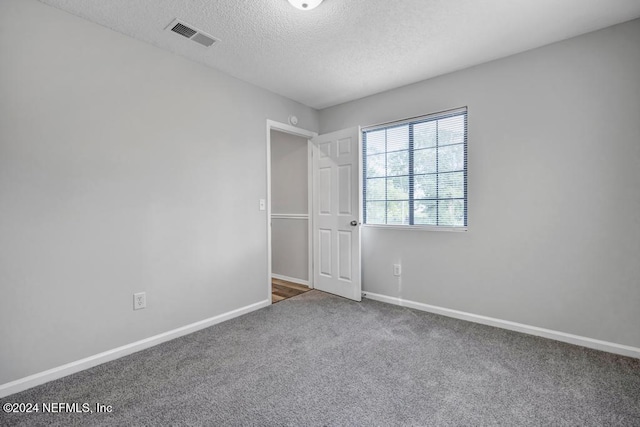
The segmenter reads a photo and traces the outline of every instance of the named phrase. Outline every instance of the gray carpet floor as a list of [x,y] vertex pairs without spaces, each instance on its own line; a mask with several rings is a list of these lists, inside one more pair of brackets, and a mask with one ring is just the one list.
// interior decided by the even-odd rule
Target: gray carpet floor
[[623,357],[536,337],[372,301],[357,303],[316,291],[312,291],[252,313],[99,366],[2,399],[0,403],[11,402],[97,402],[114,406],[110,414],[0,414],[0,425],[206,425],[229,426],[451,426],[503,425],[508,426],[606,426],[613,425],[640,426],[640,360]]

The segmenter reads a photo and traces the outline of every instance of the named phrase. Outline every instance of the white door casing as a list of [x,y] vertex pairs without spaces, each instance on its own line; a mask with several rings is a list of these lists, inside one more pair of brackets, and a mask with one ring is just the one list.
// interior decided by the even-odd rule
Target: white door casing
[[361,300],[360,229],[360,202],[359,185],[360,145],[359,141],[360,129],[355,127],[315,137],[311,140],[313,144],[313,178],[314,188],[313,195],[314,287],[319,290],[334,294],[357,301]]

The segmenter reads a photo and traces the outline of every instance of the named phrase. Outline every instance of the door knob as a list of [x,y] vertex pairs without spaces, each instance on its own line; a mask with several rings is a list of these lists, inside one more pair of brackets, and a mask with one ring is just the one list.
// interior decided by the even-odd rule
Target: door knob
[[355,220],[352,220],[350,223],[351,226],[357,226],[358,224],[359,223]]

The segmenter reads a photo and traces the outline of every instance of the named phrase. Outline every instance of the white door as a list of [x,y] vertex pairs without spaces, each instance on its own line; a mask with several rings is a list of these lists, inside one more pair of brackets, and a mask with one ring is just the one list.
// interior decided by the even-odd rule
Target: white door
[[357,127],[315,137],[311,140],[314,146],[313,161],[314,198],[313,202],[314,278],[314,285],[316,289],[358,301],[361,300],[360,233],[359,154],[360,128]]

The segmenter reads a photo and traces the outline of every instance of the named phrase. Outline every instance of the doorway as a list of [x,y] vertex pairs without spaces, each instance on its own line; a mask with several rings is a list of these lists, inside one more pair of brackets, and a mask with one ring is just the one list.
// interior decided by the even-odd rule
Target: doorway
[[315,133],[279,123],[268,121],[267,131],[268,205],[269,280],[270,300],[275,303],[313,289],[311,226],[311,208],[312,182],[310,173],[311,155],[310,138],[314,137]]
[[[273,278],[281,279],[357,301],[361,301],[360,218],[361,181],[359,173],[361,146],[359,126],[321,135],[292,126],[267,120],[267,181],[268,299],[272,299]],[[276,147],[277,141],[288,141],[289,150],[299,153],[295,156],[285,149],[284,154],[280,152],[281,147]],[[294,201],[290,200],[291,193],[304,193],[305,184],[307,190],[304,196]],[[284,187],[279,196],[274,196],[274,185]],[[308,267],[304,273],[300,273],[305,259]],[[285,271],[297,271],[298,273],[278,273],[281,268]],[[306,143],[306,171],[303,170]],[[290,163],[288,155],[299,159]],[[286,237],[285,244],[279,241],[281,235]],[[274,163],[272,154],[278,158]],[[305,210],[304,203],[305,196],[307,201]]]

